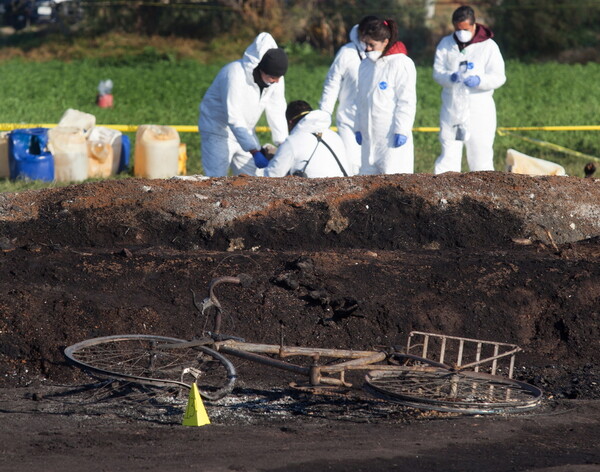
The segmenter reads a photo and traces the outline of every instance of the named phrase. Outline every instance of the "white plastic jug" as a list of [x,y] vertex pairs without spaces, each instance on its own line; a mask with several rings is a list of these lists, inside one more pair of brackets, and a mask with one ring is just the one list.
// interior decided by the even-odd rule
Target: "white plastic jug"
[[9,160],[8,149],[8,132],[0,132],[0,178],[9,178],[10,176]]
[[[96,176],[101,177],[106,177],[110,175],[117,175],[121,158],[122,138],[122,132],[111,128],[100,126],[95,126],[87,138],[90,151],[90,177]],[[103,150],[104,146],[97,144],[108,144],[112,149],[112,153],[109,157],[106,153],[106,150]]]
[[75,127],[68,127],[58,126],[48,131],[48,148],[52,154],[54,159],[55,175],[55,181],[60,182],[82,181],[88,178],[88,170],[89,168],[87,143],[82,130]]
[[59,121],[58,126],[65,127],[75,127],[81,129],[84,135],[84,136],[88,137],[96,123],[96,119],[94,115],[82,112],[77,110],[71,109],[67,109]]
[[151,179],[164,178],[169,178],[177,175],[179,166],[179,150],[180,138],[178,133],[173,127],[156,125],[141,125],[136,134],[136,142],[134,156],[134,176]]
[[564,167],[550,161],[545,160],[533,157],[512,149],[508,149],[506,157],[506,171],[519,174],[536,175],[555,175],[562,176],[566,175]]

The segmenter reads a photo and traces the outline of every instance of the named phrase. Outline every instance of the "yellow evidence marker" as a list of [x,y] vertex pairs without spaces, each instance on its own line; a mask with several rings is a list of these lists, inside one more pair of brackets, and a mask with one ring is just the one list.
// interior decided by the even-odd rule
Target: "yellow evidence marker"
[[196,383],[193,383],[190,391],[189,398],[182,424],[184,426],[203,426],[211,423],[208,416],[197,387]]

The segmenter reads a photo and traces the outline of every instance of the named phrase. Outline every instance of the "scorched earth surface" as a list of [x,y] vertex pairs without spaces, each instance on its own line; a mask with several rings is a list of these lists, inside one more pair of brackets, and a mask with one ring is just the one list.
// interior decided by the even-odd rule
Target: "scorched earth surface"
[[[567,177],[530,177],[493,172],[463,174],[355,177],[343,179],[190,178],[163,180],[127,179],[0,195],[0,312],[0,408],[3,416],[1,470],[223,470],[599,470],[600,328],[600,181]],[[293,377],[236,360],[241,378],[232,396],[206,405],[212,424],[198,429],[180,426],[187,399],[153,402],[111,397],[106,388],[80,389],[96,381],[66,363],[63,348],[90,337],[127,333],[156,334],[187,339],[201,334],[207,323],[193,302],[204,298],[211,278],[244,273],[252,277],[251,287],[224,287],[218,294],[227,314],[222,330],[254,342],[311,346],[363,349],[404,344],[411,329],[520,345],[516,377],[545,390],[544,404],[529,414],[479,417],[418,411],[356,392],[314,395],[288,388]]]

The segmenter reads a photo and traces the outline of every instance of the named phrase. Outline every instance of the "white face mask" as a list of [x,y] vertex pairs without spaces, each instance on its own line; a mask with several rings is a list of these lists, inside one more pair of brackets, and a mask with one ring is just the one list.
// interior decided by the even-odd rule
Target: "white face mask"
[[472,39],[473,35],[471,31],[467,30],[459,30],[454,32],[458,40],[463,43],[467,43],[468,42]]
[[376,62],[380,57],[382,53],[382,51],[378,51],[372,50],[374,51],[370,51],[366,52],[366,54],[367,58],[374,62]]

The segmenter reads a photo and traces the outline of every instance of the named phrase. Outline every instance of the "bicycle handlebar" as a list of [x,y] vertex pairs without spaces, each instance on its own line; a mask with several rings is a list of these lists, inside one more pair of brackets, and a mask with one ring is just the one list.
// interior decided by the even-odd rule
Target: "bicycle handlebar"
[[213,333],[218,336],[220,332],[222,317],[222,308],[220,303],[215,294],[215,288],[222,283],[227,283],[241,285],[247,288],[252,282],[252,277],[246,274],[241,274],[236,277],[230,276],[223,276],[212,279],[209,284],[209,296],[203,300],[201,312],[204,314],[205,310],[209,308],[214,307],[216,310]]

